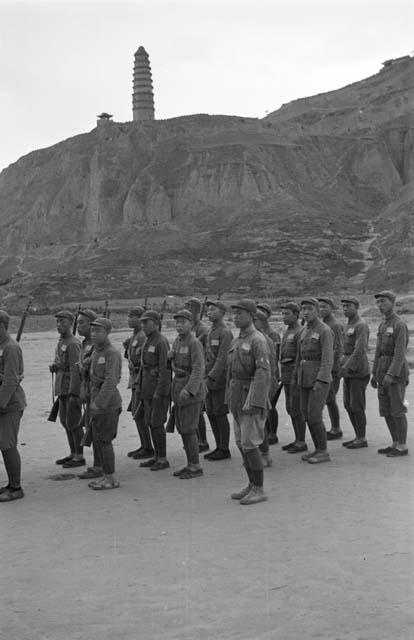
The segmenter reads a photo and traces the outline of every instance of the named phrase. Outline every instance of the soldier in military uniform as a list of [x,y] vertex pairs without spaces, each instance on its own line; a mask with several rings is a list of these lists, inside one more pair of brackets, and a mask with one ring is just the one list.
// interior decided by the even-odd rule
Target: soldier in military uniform
[[343,435],[340,425],[340,416],[339,409],[336,398],[340,384],[339,370],[343,352],[343,338],[344,327],[336,318],[334,314],[335,305],[332,299],[325,297],[319,297],[320,314],[323,322],[329,326],[333,333],[333,344],[334,356],[332,372],[332,379],[326,403],[331,423],[331,430],[327,432],[327,440],[341,439]]
[[182,438],[188,465],[172,474],[180,479],[189,479],[203,475],[203,471],[199,463],[199,448],[197,434],[198,423],[201,409],[205,399],[205,386],[204,379],[205,363],[203,347],[192,331],[193,317],[189,309],[183,309],[174,315],[178,335],[174,343],[170,354],[172,370],[174,374],[172,385],[172,397],[175,407],[175,418],[177,429]]
[[366,390],[369,380],[368,344],[369,336],[369,327],[359,316],[359,300],[351,295],[341,300],[344,314],[348,320],[344,334],[344,350],[338,375],[343,378],[343,397],[344,405],[355,432],[355,438],[342,444],[347,448],[352,449],[364,448],[368,446],[366,439]]
[[205,342],[205,371],[207,392],[206,399],[206,408],[209,421],[212,429],[216,444],[216,449],[203,457],[213,462],[231,457],[229,447],[230,427],[227,415],[228,408],[225,402],[226,375],[228,350],[233,338],[233,334],[223,321],[227,309],[225,304],[219,300],[214,302],[209,300],[207,304],[207,316],[211,323],[211,327],[207,334]]
[[292,422],[295,436],[295,440],[287,445],[282,446],[282,450],[286,451],[293,454],[306,451],[307,447],[305,440],[306,427],[306,423],[301,411],[300,400],[300,389],[297,383],[294,379],[294,372],[297,355],[299,338],[302,328],[299,322],[300,306],[294,302],[287,302],[281,306],[283,322],[287,327],[282,337],[280,357],[281,375],[281,381],[284,388],[285,396],[286,410]]
[[92,435],[92,439],[99,451],[99,455],[102,462],[103,477],[90,482],[88,486],[95,490],[103,490],[117,488],[121,485],[115,477],[115,457],[112,442],[117,434],[118,423],[122,405],[121,397],[117,387],[121,379],[122,359],[120,352],[111,344],[108,336],[112,329],[112,324],[110,320],[99,316],[91,324],[91,335],[94,346],[91,358],[90,369],[90,408]]
[[61,465],[65,468],[85,466],[82,443],[83,431],[81,423],[80,379],[78,365],[80,357],[80,341],[72,334],[72,328],[74,317],[70,311],[62,310],[55,314],[57,330],[60,336],[55,352],[55,361],[49,368],[51,372],[56,374],[54,392],[59,400],[59,416],[61,423],[65,430],[70,449],[70,454],[63,458],[56,460],[56,464]]
[[400,457],[408,455],[408,451],[406,443],[407,433],[407,408],[404,401],[405,397],[405,389],[408,384],[409,372],[406,354],[408,342],[408,327],[398,316],[395,311],[396,295],[391,291],[380,291],[375,296],[378,308],[384,318],[379,327],[371,382],[372,386],[378,390],[379,412],[385,420],[391,435],[392,445],[378,450],[379,454],[384,454],[388,457]]
[[171,383],[171,374],[168,364],[169,343],[166,337],[160,333],[160,316],[156,311],[148,310],[140,317],[146,338],[141,350],[141,363],[138,388],[139,396],[144,406],[144,419],[150,429],[155,452],[154,457],[142,462],[139,466],[148,468],[152,471],[157,471],[169,468],[169,463],[166,456],[166,433],[164,427],[169,406]]
[[8,484],[0,488],[0,502],[8,502],[23,498],[24,494],[21,485],[21,461],[19,452],[17,447],[20,422],[26,404],[25,395],[21,383],[24,376],[23,358],[21,349],[18,343],[8,334],[9,316],[4,310],[0,310],[0,447],[8,479]]
[[[267,343],[269,355],[270,374],[269,397],[269,411],[270,409],[272,400],[275,396],[278,385],[277,365],[276,356],[276,346],[274,341],[264,332],[267,324],[267,314],[257,308],[254,318],[254,325],[257,330],[264,335]],[[264,440],[259,447],[263,460],[264,467],[268,467],[272,466],[272,460],[269,453],[269,441],[266,427]],[[266,419],[265,427],[268,422],[268,416]]]
[[[208,326],[202,322],[201,315],[203,307],[202,303],[198,298],[192,297],[186,301],[184,307],[190,311],[193,317],[193,323],[192,330],[197,338],[205,349],[208,330]],[[199,419],[197,432],[197,436],[199,440],[199,452],[209,451],[209,446],[206,433],[206,424],[204,416],[204,408],[202,408]]]
[[88,467],[84,472],[77,476],[81,479],[92,479],[102,477],[102,461],[100,458],[100,452],[91,436],[91,430],[89,426],[90,414],[89,415],[90,393],[90,389],[89,370],[93,348],[93,344],[91,336],[91,323],[97,318],[97,314],[93,310],[84,308],[79,311],[77,324],[78,334],[83,338],[81,346],[79,366],[80,378],[80,399],[83,406],[83,410],[82,423],[85,430],[84,439],[84,443],[88,446],[92,443],[93,455],[93,463],[92,467]]
[[301,411],[309,427],[315,450],[302,456],[302,460],[315,464],[329,461],[330,457],[327,451],[327,438],[322,416],[323,410],[329,391],[330,384],[332,380],[333,350],[333,334],[330,328],[319,319],[319,301],[315,298],[311,297],[301,301],[301,305],[303,317],[306,323],[300,335],[294,377],[300,388]]
[[[276,367],[275,371],[277,383],[280,379],[279,365],[281,340],[280,334],[270,326],[269,321],[272,315],[272,307],[267,303],[263,302],[261,303],[257,303],[257,310],[265,314],[265,320],[263,324],[263,333],[273,341],[276,360]],[[279,417],[276,407],[277,398],[276,396],[277,384],[276,386],[275,393],[270,400],[271,406],[266,422],[266,427],[268,442],[271,445],[279,443],[277,433]]]
[[267,497],[263,488],[263,463],[259,448],[264,439],[266,418],[269,406],[270,371],[269,350],[265,337],[254,327],[253,319],[257,311],[255,301],[248,299],[242,299],[233,305],[234,323],[240,330],[239,335],[233,340],[228,354],[227,387],[227,398],[230,410],[233,416],[235,440],[243,459],[244,465],[249,481],[247,487],[231,495],[232,499],[239,500],[241,505],[249,505],[264,501]]
[[137,449],[129,452],[127,456],[137,460],[152,459],[154,455],[154,447],[151,439],[151,435],[149,425],[145,422],[144,405],[139,394],[139,384],[141,361],[141,351],[146,339],[145,334],[142,329],[141,317],[144,312],[144,307],[138,306],[129,311],[128,316],[128,326],[133,330],[133,334],[130,339],[127,346],[129,373],[130,373],[128,386],[131,388],[131,410],[133,418],[136,424],[141,446]]

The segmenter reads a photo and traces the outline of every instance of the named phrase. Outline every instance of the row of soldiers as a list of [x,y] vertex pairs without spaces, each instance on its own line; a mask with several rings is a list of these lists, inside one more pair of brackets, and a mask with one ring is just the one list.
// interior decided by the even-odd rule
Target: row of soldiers
[[[277,442],[277,412],[275,406],[282,387],[285,393],[286,409],[292,421],[294,440],[281,448],[291,454],[302,453],[302,459],[312,465],[328,461],[327,441],[342,438],[336,394],[342,377],[345,408],[355,431],[355,438],[342,444],[349,449],[367,448],[366,431],[365,394],[370,378],[368,356],[369,327],[359,315],[359,301],[350,295],[340,300],[348,322],[345,328],[334,318],[334,302],[328,298],[305,297],[300,304],[289,302],[282,305],[282,316],[286,329],[281,339],[270,327],[271,307],[265,303],[257,304],[252,299],[243,299],[231,305],[234,323],[240,332],[235,338],[225,322],[226,305],[220,300],[206,302],[209,328],[200,319],[202,304],[192,297],[182,310],[174,314],[177,336],[171,348],[166,337],[161,332],[161,316],[155,311],[136,307],[128,313],[128,323],[133,333],[125,345],[130,374],[131,401],[130,408],[139,433],[140,446],[127,454],[152,471],[168,469],[165,423],[169,432],[175,425],[182,439],[187,463],[172,475],[182,480],[203,476],[199,453],[208,449],[204,412],[208,417],[216,444],[215,449],[204,456],[207,460],[216,461],[231,458],[229,446],[230,430],[228,413],[232,413],[235,439],[248,477],[248,486],[230,496],[245,506],[268,499],[263,488],[264,466],[270,465],[269,444]],[[88,309],[81,309],[78,318],[78,330],[82,343],[72,334],[73,314],[65,309],[55,315],[60,336],[51,370],[54,376],[60,420],[66,432],[70,453],[55,462],[65,468],[86,466],[82,447],[92,444],[94,461],[79,477],[91,480],[89,487],[98,490],[118,488],[112,440],[116,437],[121,404],[118,388],[122,366],[122,354],[110,343],[111,321]],[[374,295],[384,319],[379,328],[371,381],[372,386],[378,389],[379,411],[384,418],[391,434],[391,445],[377,451],[392,458],[408,455],[406,443],[407,429],[405,390],[408,380],[407,346],[409,330],[395,312],[395,294],[389,290]],[[8,315],[0,311],[0,444],[9,481],[0,491],[0,501],[4,502],[23,497],[20,481],[20,460],[17,448],[17,434],[25,402],[22,388],[23,364],[20,347],[8,334]],[[332,428],[326,431],[322,416],[326,403]],[[307,424],[315,448],[309,453],[305,439]]]

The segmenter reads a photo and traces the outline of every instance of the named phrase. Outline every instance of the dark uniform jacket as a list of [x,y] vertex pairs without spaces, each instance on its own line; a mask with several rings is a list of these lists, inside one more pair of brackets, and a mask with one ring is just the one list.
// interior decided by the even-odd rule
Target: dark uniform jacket
[[279,377],[278,373],[277,358],[277,344],[272,340],[270,336],[266,334],[264,334],[267,342],[269,353],[270,376],[269,393],[269,400],[272,400],[276,392],[278,384]]
[[72,395],[79,396],[80,392],[80,380],[78,364],[80,359],[80,352],[81,348],[80,341],[72,335],[67,338],[60,338],[56,347],[54,364],[56,369],[55,390],[55,395],[60,396]]
[[293,327],[288,327],[283,335],[281,345],[280,354],[281,376],[281,382],[286,385],[291,384],[295,368],[299,338],[302,328],[297,322]]
[[231,331],[223,322],[215,326],[213,325],[207,334],[205,346],[205,373],[207,377],[207,387],[212,390],[226,388],[227,357],[230,346],[233,339],[233,335]]
[[140,397],[145,400],[153,398],[154,395],[163,396],[169,396],[171,385],[171,373],[168,364],[169,343],[166,337],[158,331],[154,331],[146,340],[141,350],[141,362],[139,384],[139,389]]
[[141,360],[141,351],[146,339],[145,333],[141,330],[138,332],[133,334],[130,339],[127,347],[128,353],[129,381],[128,388],[136,388],[139,384]]
[[[193,333],[191,333],[183,337],[178,336],[174,342],[172,349],[172,356],[171,363],[174,376],[172,387],[172,399],[175,404],[180,405],[186,405],[201,402],[205,400],[206,390],[204,381],[205,369],[205,362],[203,348],[200,342]],[[189,399],[183,400],[178,396],[183,389],[187,390],[190,394]]]
[[203,347],[204,348],[205,348],[209,327],[204,323],[200,320],[199,320],[193,325],[192,330],[194,332],[195,336],[199,340]]
[[344,370],[344,377],[349,378],[362,378],[368,376],[370,371],[367,354],[368,350],[369,330],[368,324],[358,317],[355,320],[349,321],[344,332],[344,351],[341,364]]
[[90,388],[89,371],[92,353],[93,349],[93,345],[92,341],[90,337],[85,337],[81,343],[80,358],[79,362],[80,382],[80,398],[82,402],[88,403],[90,398]]
[[312,388],[317,380],[326,383],[332,382],[333,348],[333,334],[330,328],[324,323],[318,319],[308,324],[302,330],[299,337],[297,355],[294,376],[298,384],[304,388]]
[[406,324],[399,318],[397,314],[393,313],[390,317],[385,319],[380,325],[378,331],[376,349],[372,374],[381,385],[384,375],[388,374],[393,377],[395,382],[404,383],[408,383],[409,371],[406,353],[408,342],[408,329]]
[[338,373],[343,353],[344,329],[343,325],[332,315],[330,315],[324,320],[325,324],[330,327],[333,333],[333,363],[332,372],[335,376]]
[[229,406],[232,413],[244,410],[246,411],[254,407],[266,410],[269,406],[270,371],[269,350],[268,344],[264,335],[252,326],[246,330],[240,331],[239,336],[234,338],[228,353],[227,389],[226,396],[226,402]]
[[280,379],[279,362],[280,357],[281,339],[280,335],[278,332],[271,328],[268,323],[264,331],[264,335],[265,335],[271,339],[274,345],[275,358],[276,358],[275,372],[277,383]]
[[19,344],[9,336],[0,344],[0,412],[5,413],[20,412],[25,408],[26,404],[25,394],[21,385],[24,376],[24,372],[22,351]]
[[91,412],[95,414],[101,414],[121,408],[122,404],[121,397],[117,387],[121,379],[122,359],[120,352],[108,341],[100,346],[95,346],[91,357],[90,372],[91,394],[91,401],[97,406],[97,410]]

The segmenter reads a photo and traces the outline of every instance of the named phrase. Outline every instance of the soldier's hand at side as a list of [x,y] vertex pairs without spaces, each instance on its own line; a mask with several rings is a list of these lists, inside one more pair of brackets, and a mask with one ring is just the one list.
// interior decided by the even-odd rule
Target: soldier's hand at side
[[385,375],[382,382],[382,387],[383,385],[386,389],[387,388],[392,385],[394,381],[392,376],[388,374],[385,374]]
[[371,379],[371,387],[375,389],[379,388],[378,387],[378,383],[377,380],[375,376],[372,376]]
[[317,380],[314,385],[312,389],[315,393],[316,392],[323,390],[325,388],[325,384],[327,384],[328,383],[324,383],[318,380]]
[[56,373],[57,369],[56,364],[54,363],[50,365],[49,364],[49,369],[51,373]]
[[179,395],[180,399],[183,401],[184,401],[188,400],[191,396],[191,395],[186,389],[182,389]]
[[98,410],[98,409],[97,405],[93,402],[91,402],[89,408],[91,413],[92,412],[97,412]]

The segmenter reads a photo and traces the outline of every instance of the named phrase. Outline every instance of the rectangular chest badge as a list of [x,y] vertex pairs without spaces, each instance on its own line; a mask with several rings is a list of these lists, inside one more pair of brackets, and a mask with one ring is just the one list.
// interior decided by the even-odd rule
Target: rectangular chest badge
[[65,352],[67,349],[67,345],[63,345],[65,344],[61,345],[60,350],[61,348],[61,351]]
[[1,348],[0,353],[0,357],[4,356],[3,355],[3,351]]
[[138,342],[136,339],[132,342],[132,346],[135,347],[137,346]]
[[148,348],[148,353],[155,353],[155,347],[154,345],[150,345]]
[[294,336],[293,334],[289,334],[287,337],[287,341],[290,342],[294,340]]
[[386,331],[387,336],[388,335],[392,335],[394,332],[393,327],[388,327]]
[[355,329],[353,328],[349,328],[347,332],[347,335],[353,335],[355,333]]
[[187,346],[183,346],[179,348],[179,353],[182,354],[188,354],[189,350],[189,347]]
[[106,357],[102,356],[98,358],[97,363],[100,364],[105,364],[105,358]]
[[219,346],[219,340],[217,339],[212,339],[210,344],[212,345],[210,346]]
[[320,337],[318,333],[314,332],[316,333],[314,333],[311,335],[311,339],[319,340]]
[[245,352],[250,352],[251,348],[250,344],[248,343],[242,343],[241,345],[241,349]]

